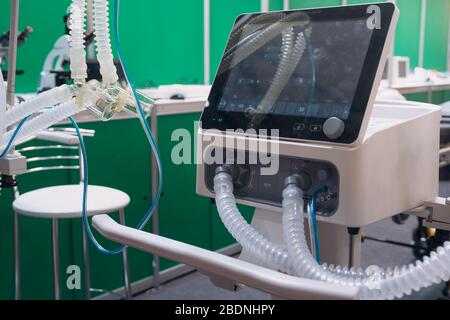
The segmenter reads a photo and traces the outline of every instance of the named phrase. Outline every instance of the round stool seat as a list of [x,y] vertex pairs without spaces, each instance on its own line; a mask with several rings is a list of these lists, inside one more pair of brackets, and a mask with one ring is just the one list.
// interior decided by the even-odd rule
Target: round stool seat
[[[82,218],[82,204],[83,186],[81,185],[71,185],[55,186],[36,190],[20,195],[13,203],[14,211],[20,214],[40,218],[54,218],[58,219],[71,218]],[[124,208],[129,204],[130,200],[129,196],[125,193],[116,189],[100,186],[93,186],[89,185],[88,190],[87,212],[89,216],[108,213],[112,213]]]

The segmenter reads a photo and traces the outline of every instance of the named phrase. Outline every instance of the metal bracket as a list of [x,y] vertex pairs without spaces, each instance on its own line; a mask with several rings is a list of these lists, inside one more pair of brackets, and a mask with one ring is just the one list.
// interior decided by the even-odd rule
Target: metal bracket
[[199,271],[203,273],[208,276],[210,280],[215,286],[228,291],[234,292],[239,291],[240,287],[237,282],[233,280],[228,278],[217,275],[211,273]]
[[437,197],[432,201],[428,201],[424,202],[424,206],[422,211],[412,212],[414,214],[420,217],[424,218],[423,225],[427,227],[450,231],[450,198]]
[[9,154],[3,158],[0,159],[0,174],[12,176],[22,174],[26,172],[27,170],[27,159],[19,153],[15,152],[17,153],[13,153]]

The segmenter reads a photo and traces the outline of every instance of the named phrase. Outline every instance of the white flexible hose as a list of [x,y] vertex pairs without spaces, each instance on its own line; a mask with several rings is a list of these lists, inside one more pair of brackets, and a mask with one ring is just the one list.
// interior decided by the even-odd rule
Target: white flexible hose
[[298,13],[294,13],[289,15],[284,18],[260,31],[249,40],[242,45],[236,44],[236,48],[235,52],[230,54],[224,58],[218,71],[218,75],[222,74],[240,63],[260,48],[280,34],[285,30],[289,28],[305,26],[306,27],[309,23],[308,16],[300,12]]
[[288,254],[286,250],[267,239],[246,222],[237,208],[235,199],[233,193],[233,184],[231,176],[226,173],[220,173],[215,176],[214,181],[215,198],[218,211],[221,219],[227,229],[230,233],[242,246],[249,253],[251,257],[256,257],[267,266],[285,272],[290,272],[291,270]]
[[370,269],[365,270],[337,266],[319,265],[312,255],[307,244],[304,228],[304,208],[302,191],[294,185],[289,185],[283,192],[283,235],[288,251],[267,239],[248,224],[237,209],[235,199],[233,195],[233,185],[231,176],[227,173],[221,172],[214,177],[214,188],[216,195],[216,202],[219,214],[224,224],[230,233],[245,249],[249,250],[252,257],[257,257],[268,266],[289,273],[293,270],[299,276],[311,279],[337,283],[350,286],[356,286],[360,288],[360,299],[394,299],[421,289],[450,279],[450,241],[445,244],[423,260],[410,265],[387,270],[379,269],[379,273],[373,274]]
[[[14,144],[15,146],[25,141],[39,132],[63,120],[68,117],[77,113],[82,110],[72,101],[62,104],[57,106],[50,110],[46,111],[34,118],[26,122],[16,137]],[[5,134],[3,141],[9,141],[15,130],[15,129]]]
[[366,299],[394,299],[421,289],[450,279],[450,242],[447,242],[435,252],[431,253],[430,257],[425,257],[423,261],[417,261],[413,264],[386,270],[381,269],[375,274],[371,274],[370,270],[352,269],[323,265],[319,265],[312,255],[307,245],[304,229],[303,196],[302,191],[293,185],[289,185],[283,192],[283,234],[294,269],[298,275],[306,278],[331,282],[352,286],[358,286],[360,290],[360,297]]
[[94,15],[94,26],[95,40],[97,51],[97,56],[100,66],[100,72],[104,83],[109,84],[114,83],[118,81],[118,77],[116,68],[114,64],[109,31],[109,23],[108,0],[94,0],[93,17]]
[[[261,120],[262,121],[269,112],[271,107],[273,106],[286,86],[297,66],[303,56],[307,44],[304,32],[299,32],[295,40],[294,28],[290,28],[282,32],[282,44],[280,61],[276,73],[272,82],[264,97],[258,106],[254,113],[254,117],[252,120],[252,125],[258,127]],[[305,31],[308,37],[311,32],[310,28]]]
[[71,98],[73,94],[69,86],[65,85],[61,85],[63,86],[53,88],[53,89],[43,92],[36,96],[26,101],[16,105],[9,109],[6,113],[5,118],[6,126],[9,126],[24,118],[24,117],[39,111],[44,108],[50,106],[65,102]]
[[72,0],[72,4],[70,8],[69,31],[70,29],[70,66],[72,79],[77,83],[83,83],[87,77],[87,70],[85,46],[85,26],[86,8],[87,4],[86,0]]

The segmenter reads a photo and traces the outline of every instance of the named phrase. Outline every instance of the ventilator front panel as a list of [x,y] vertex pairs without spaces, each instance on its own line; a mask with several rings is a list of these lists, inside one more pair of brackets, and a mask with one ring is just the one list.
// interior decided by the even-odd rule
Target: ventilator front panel
[[244,15],[237,19],[218,70],[207,105],[202,116],[202,129],[230,129],[255,130],[259,134],[261,129],[277,129],[281,138],[346,143],[352,143],[358,138],[376,76],[395,9],[391,3],[366,5]]

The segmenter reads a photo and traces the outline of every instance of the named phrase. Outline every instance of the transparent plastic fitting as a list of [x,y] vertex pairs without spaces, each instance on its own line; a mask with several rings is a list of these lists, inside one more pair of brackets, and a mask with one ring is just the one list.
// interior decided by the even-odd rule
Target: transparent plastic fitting
[[[81,107],[84,107],[93,113],[99,118],[104,121],[110,120],[114,115],[123,111],[127,111],[133,113],[138,113],[136,103],[133,95],[121,87],[118,83],[110,84],[103,84],[96,80],[91,80],[82,87],[80,89],[75,99],[76,104]],[[145,114],[149,115],[154,104],[153,100],[138,92],[138,97]]]

